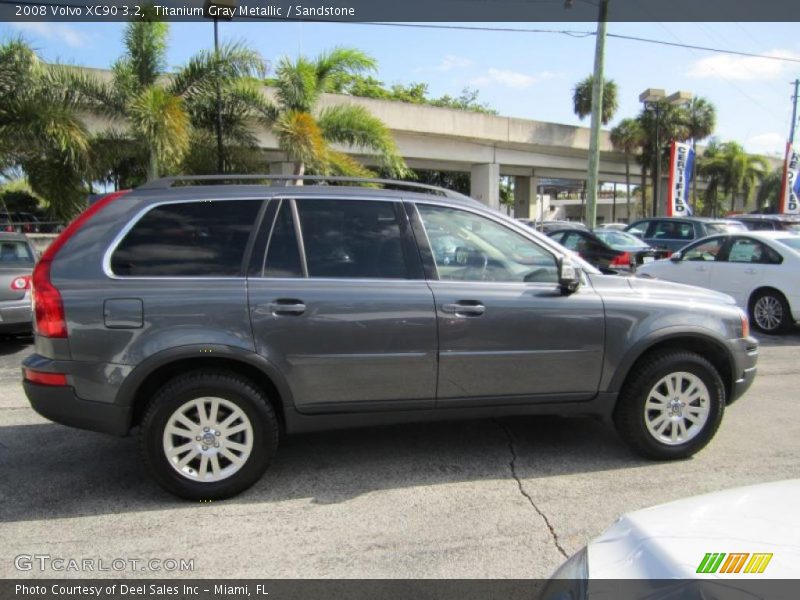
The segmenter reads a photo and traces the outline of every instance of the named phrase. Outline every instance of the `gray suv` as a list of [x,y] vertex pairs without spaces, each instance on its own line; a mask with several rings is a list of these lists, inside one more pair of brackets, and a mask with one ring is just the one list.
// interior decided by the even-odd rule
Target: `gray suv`
[[378,180],[350,182],[306,177],[303,186],[265,175],[248,185],[246,176],[169,178],[99,200],[73,222],[42,256],[33,273],[35,353],[23,362],[23,385],[33,407],[46,418],[73,426],[122,436],[138,428],[144,459],[155,480],[170,492],[190,499],[219,499],[241,492],[259,479],[286,433],[431,420],[544,414],[600,416],[613,421],[623,439],[638,453],[654,459],[685,459],[704,447],[717,431],[725,408],[750,386],[756,373],[757,341],[750,337],[747,318],[726,295],[688,286],[604,275],[548,238],[468,198],[439,188]]

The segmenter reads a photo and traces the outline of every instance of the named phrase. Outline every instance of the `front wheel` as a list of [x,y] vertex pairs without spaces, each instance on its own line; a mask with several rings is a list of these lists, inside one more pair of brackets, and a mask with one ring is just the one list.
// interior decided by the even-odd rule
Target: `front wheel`
[[707,445],[716,433],[723,415],[725,402],[725,390],[721,377],[713,365],[701,356],[692,352],[667,351],[654,354],[637,367],[637,371],[623,387],[614,415],[615,424],[621,437],[640,455],[657,460],[681,459],[690,457]]
[[142,422],[141,445],[145,462],[156,481],[166,490],[180,497],[195,500],[215,500],[233,496],[248,488],[260,478],[276,451],[278,439],[278,423],[271,406],[262,392],[248,380],[234,373],[220,372],[193,372],[179,376],[165,384],[154,396]]
[[790,308],[783,295],[775,290],[761,290],[750,301],[750,319],[756,329],[768,334],[779,333],[788,330],[792,322]]

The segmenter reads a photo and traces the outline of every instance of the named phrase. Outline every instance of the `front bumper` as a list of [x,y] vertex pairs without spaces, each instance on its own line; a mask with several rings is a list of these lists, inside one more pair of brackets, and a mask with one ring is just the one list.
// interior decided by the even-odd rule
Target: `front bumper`
[[733,378],[728,404],[732,403],[739,398],[749,389],[753,382],[757,373],[758,347],[758,341],[752,337],[746,337],[733,340],[730,340],[729,344],[733,358],[734,366]]
[[72,387],[42,385],[23,380],[23,388],[34,410],[42,416],[52,421],[73,427],[122,436],[127,435],[129,420],[129,407],[123,407],[112,404],[84,400],[77,397]]

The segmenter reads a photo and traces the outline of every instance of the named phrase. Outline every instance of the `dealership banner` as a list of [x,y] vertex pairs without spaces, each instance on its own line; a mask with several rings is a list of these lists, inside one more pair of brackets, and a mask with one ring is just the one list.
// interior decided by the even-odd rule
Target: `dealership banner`
[[669,177],[666,211],[666,216],[686,216],[692,214],[689,202],[689,193],[692,177],[694,158],[694,151],[690,145],[685,143],[673,142],[671,147]]
[[800,214],[800,145],[796,144],[787,143],[787,147],[781,191],[780,206],[779,212],[783,214]]

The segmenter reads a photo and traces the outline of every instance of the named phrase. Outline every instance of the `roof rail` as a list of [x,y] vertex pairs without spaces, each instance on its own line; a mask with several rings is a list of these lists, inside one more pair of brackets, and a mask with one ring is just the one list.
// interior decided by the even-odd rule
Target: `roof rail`
[[390,179],[349,177],[345,176],[310,176],[258,174],[224,174],[222,175],[194,175],[165,177],[145,183],[137,189],[146,190],[168,189],[181,182],[202,181],[218,181],[222,182],[229,181],[268,180],[282,183],[287,186],[298,180],[321,183],[332,182],[344,182],[376,184],[436,193],[449,198],[475,201],[467,196],[448,189],[432,185]]

